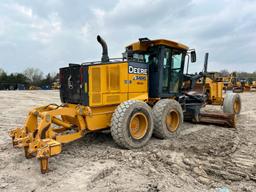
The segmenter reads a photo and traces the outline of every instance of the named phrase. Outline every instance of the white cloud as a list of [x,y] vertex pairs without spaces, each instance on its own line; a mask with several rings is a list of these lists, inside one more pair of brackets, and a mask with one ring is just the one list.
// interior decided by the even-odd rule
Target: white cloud
[[[223,68],[241,70],[256,70],[256,66],[254,57],[256,48],[256,1],[244,0],[218,0],[214,1],[198,0],[187,0],[183,1],[175,0],[112,0],[106,1],[96,0],[92,1],[84,0],[69,1],[55,0],[48,0],[44,2],[27,0],[20,1],[6,0],[6,4],[0,4],[0,42],[7,42],[0,45],[0,68],[2,63],[6,63],[5,68],[12,70],[22,70],[29,66],[34,66],[36,62],[38,67],[45,70],[56,71],[62,66],[69,62],[81,62],[93,59],[100,59],[101,49],[96,40],[96,35],[100,34],[105,38],[108,44],[110,56],[117,57],[121,55],[125,46],[141,37],[174,39],[198,50],[198,63],[191,65],[191,71],[199,71],[202,67],[204,52],[209,51],[210,55],[209,67],[213,70],[219,70]],[[8,66],[18,66],[13,68]]]
[[17,3],[12,3],[14,4],[7,4],[5,5],[14,11],[18,12],[23,15],[28,17],[32,17],[33,15],[32,9],[23,5],[21,5]]
[[81,31],[82,35],[86,37],[88,34],[89,29],[87,28],[89,28],[88,24],[86,24],[81,27]]
[[97,19],[102,20],[105,15],[105,11],[99,8],[92,8],[91,10]]
[[32,39],[35,40],[39,41],[43,43],[47,43],[51,41],[54,36],[61,32],[62,28],[62,24],[58,15],[58,13],[53,13],[49,15],[47,19],[43,19],[38,17],[35,17],[31,22],[31,27],[36,30],[32,33]]

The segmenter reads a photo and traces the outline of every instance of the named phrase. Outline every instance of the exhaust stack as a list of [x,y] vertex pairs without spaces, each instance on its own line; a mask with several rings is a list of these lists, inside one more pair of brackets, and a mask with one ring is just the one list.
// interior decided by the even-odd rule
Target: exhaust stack
[[209,53],[207,53],[209,52],[205,53],[204,64],[204,73],[207,73],[208,69],[208,61]]
[[99,35],[97,35],[97,41],[101,44],[102,48],[102,55],[101,62],[109,62],[108,50],[107,45],[104,39]]

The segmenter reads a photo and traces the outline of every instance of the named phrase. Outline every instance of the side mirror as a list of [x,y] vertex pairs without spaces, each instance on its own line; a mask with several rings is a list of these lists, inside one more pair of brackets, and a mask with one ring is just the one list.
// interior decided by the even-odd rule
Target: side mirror
[[191,57],[191,61],[192,63],[196,62],[196,51],[194,50],[193,49],[190,53]]

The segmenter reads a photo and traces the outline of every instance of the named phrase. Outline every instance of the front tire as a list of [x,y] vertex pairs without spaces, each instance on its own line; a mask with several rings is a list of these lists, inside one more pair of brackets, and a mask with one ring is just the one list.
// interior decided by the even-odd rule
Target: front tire
[[226,95],[223,102],[223,112],[226,113],[236,114],[236,115],[240,114],[241,108],[242,107],[240,95],[238,94],[232,93],[230,93]]
[[181,129],[181,125],[183,122],[183,112],[181,106],[176,100],[170,99],[163,99],[159,101],[158,101],[153,108],[152,115],[153,115],[154,125],[154,136],[161,139],[167,139],[177,137],[180,133]]
[[152,135],[153,131],[153,120],[152,116],[151,109],[145,102],[133,100],[129,100],[120,104],[116,109],[112,117],[111,124],[111,134],[114,140],[120,147],[130,149],[143,147],[148,142]]

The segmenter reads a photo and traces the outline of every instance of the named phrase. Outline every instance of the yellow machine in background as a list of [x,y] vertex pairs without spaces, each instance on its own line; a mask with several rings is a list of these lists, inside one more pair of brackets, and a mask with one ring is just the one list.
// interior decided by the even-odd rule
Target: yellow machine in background
[[224,86],[224,90],[231,90],[236,93],[247,92],[253,91],[253,82],[246,78],[238,78],[236,72],[232,72],[229,76],[221,77],[223,78]]
[[224,85],[222,81],[218,81],[218,80],[207,77],[206,79],[206,83],[205,87],[206,91],[208,94],[208,98],[207,100],[208,104],[218,105],[222,105],[223,101],[224,101],[223,94],[223,89]]
[[60,83],[56,81],[57,82],[53,82],[51,88],[52,89],[60,89]]
[[251,87],[251,91],[254,92],[256,91],[256,81],[253,81]]
[[37,86],[31,85],[30,87],[29,85],[29,90],[41,90],[41,88]]
[[250,92],[251,91],[251,87],[252,83],[251,81],[250,83],[248,79],[241,79],[239,80],[240,84],[241,89],[242,87],[243,92]]
[[221,78],[223,78],[224,86],[224,90],[231,90],[235,92],[242,92],[242,90],[240,80],[239,82],[237,76],[236,72],[231,73],[230,75],[223,77]]
[[223,78],[219,76],[217,72],[207,72],[207,74],[206,76],[199,79],[196,83],[194,90],[202,93],[205,92],[207,96],[207,104],[214,105],[222,105],[224,100],[223,94],[224,82]]
[[[107,45],[99,35],[97,39],[103,50],[101,62],[90,62],[79,64],[70,64],[66,67],[60,69],[60,97],[63,105],[52,104],[33,109],[29,114],[25,123],[24,127],[14,129],[10,133],[14,146],[24,148],[26,158],[36,157],[40,160],[41,172],[45,174],[48,170],[48,159],[60,153],[62,144],[74,141],[88,133],[100,130],[110,129],[111,134],[116,144],[123,148],[132,149],[145,146],[153,134],[157,137],[162,139],[173,138],[179,135],[183,120],[201,123],[213,123],[231,127],[235,127],[235,116],[240,113],[241,103],[239,95],[231,94],[223,100],[221,90],[221,84],[210,79],[206,79],[206,92],[192,94],[193,82],[206,75],[188,75],[183,73],[185,57],[190,56],[192,62],[196,62],[196,53],[183,44],[164,39],[154,40],[144,38],[126,47],[123,59],[109,59]],[[210,100],[212,104],[223,104],[223,113],[201,113],[200,109],[206,105]],[[190,89],[185,91],[183,85],[185,80],[191,83]],[[208,96],[208,101],[204,100]]]

